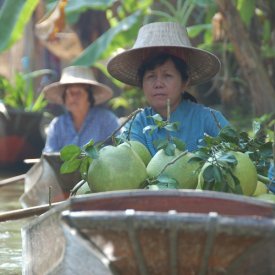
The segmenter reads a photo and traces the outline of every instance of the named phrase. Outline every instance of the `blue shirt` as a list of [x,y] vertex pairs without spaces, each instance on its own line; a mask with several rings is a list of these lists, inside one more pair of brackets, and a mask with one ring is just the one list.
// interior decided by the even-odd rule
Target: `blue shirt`
[[274,163],[271,163],[271,164],[268,171],[268,177],[272,182],[273,183],[275,184],[275,180],[274,169]]
[[[214,117],[214,115],[222,128],[229,124],[229,123],[222,114],[218,111],[184,99],[174,112],[171,113],[170,119],[170,123],[176,122],[180,123],[178,131],[169,132],[171,136],[178,138],[184,142],[188,151],[193,151],[197,149],[199,142],[203,139],[205,134],[212,136],[217,136],[220,130]],[[130,134],[129,136],[131,140],[137,140],[144,144],[149,150],[153,156],[157,151],[153,144],[153,140],[165,139],[167,136],[167,132],[164,128],[154,130],[152,134],[147,131],[143,133],[144,128],[149,125],[154,125],[154,120],[147,117],[157,114],[151,107],[147,107],[135,116],[132,125],[130,121],[125,127],[125,131],[122,135],[127,135],[129,131],[130,123],[131,125]]]
[[87,143],[92,139],[96,143],[104,140],[114,132],[119,126],[118,118],[110,111],[106,109],[101,107],[96,106],[91,108],[90,108],[89,112],[85,119],[80,131],[76,131],[73,122],[71,114],[68,112],[60,116],[53,119],[50,124],[48,130],[46,142],[43,152],[59,152],[65,145],[74,144],[81,147]]

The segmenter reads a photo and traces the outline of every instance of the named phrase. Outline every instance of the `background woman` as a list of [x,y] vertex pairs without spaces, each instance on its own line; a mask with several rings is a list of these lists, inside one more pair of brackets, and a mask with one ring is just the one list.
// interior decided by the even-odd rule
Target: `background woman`
[[43,152],[59,152],[65,145],[74,144],[81,147],[92,139],[96,142],[102,141],[112,134],[119,126],[118,118],[110,111],[97,105],[103,103],[112,97],[112,90],[107,86],[96,81],[90,68],[78,66],[72,66],[63,69],[60,81],[46,86],[43,90],[45,97],[49,102],[64,105],[66,112],[60,116],[53,119],[48,128],[46,144]]

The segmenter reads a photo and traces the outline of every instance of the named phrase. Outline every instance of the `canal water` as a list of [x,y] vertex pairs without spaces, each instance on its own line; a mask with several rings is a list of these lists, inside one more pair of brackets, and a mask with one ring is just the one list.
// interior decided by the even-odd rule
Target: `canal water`
[[[21,231],[21,227],[30,221],[31,217],[27,219],[24,219],[9,221],[0,222],[0,275],[13,275],[22,274],[22,248]],[[21,182],[9,184],[4,186],[0,186],[0,213],[22,208],[18,200],[24,190],[23,182]],[[12,169],[0,169],[0,180],[1,180],[25,173],[30,167],[17,167]]]

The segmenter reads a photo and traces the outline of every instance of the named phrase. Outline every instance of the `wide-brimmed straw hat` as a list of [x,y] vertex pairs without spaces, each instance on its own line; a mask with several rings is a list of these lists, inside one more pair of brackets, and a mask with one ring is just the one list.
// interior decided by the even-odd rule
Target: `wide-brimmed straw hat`
[[136,41],[132,49],[127,50],[110,59],[107,66],[109,73],[115,78],[124,83],[135,86],[140,86],[140,81],[138,78],[138,68],[148,59],[159,53],[168,53],[182,59],[187,63],[190,79],[189,86],[200,84],[212,78],[220,69],[220,61],[215,55],[207,51],[192,47],[191,43],[188,37],[186,29],[179,24],[174,22],[158,22],[145,25],[140,28]]
[[97,81],[96,80],[90,68],[82,66],[71,66],[63,69],[62,72],[61,77],[59,82],[55,82],[48,85],[43,88],[42,93],[44,93],[45,97],[49,102],[59,104],[64,104],[63,99],[63,94],[67,85],[72,84],[84,84],[92,86],[93,96],[95,100],[95,105],[101,104],[111,98],[113,94],[112,90],[107,86]]

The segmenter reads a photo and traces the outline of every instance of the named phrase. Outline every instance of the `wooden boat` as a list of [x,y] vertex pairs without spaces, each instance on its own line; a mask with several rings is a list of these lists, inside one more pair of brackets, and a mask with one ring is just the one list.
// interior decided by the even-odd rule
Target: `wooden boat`
[[24,208],[34,206],[46,204],[50,202],[56,202],[64,200],[68,198],[72,189],[81,179],[80,173],[76,172],[68,174],[61,174],[60,169],[62,162],[58,153],[43,153],[41,157],[38,162],[33,165],[30,170],[26,173],[24,181],[24,192],[19,200],[21,204]]
[[0,167],[5,167],[15,165],[22,163],[24,159],[29,158],[35,158],[40,157],[45,141],[42,131],[42,121],[43,113],[26,112],[17,110],[10,109],[6,114],[0,111]]
[[230,194],[207,191],[183,190],[154,191],[150,190],[127,191],[109,192],[73,197],[50,210],[32,221],[22,229],[23,253],[23,274],[93,274],[97,275],[120,274],[159,274],[211,274],[215,275],[224,274],[275,274],[274,254],[275,250],[275,224],[274,215],[275,205],[248,197]]

